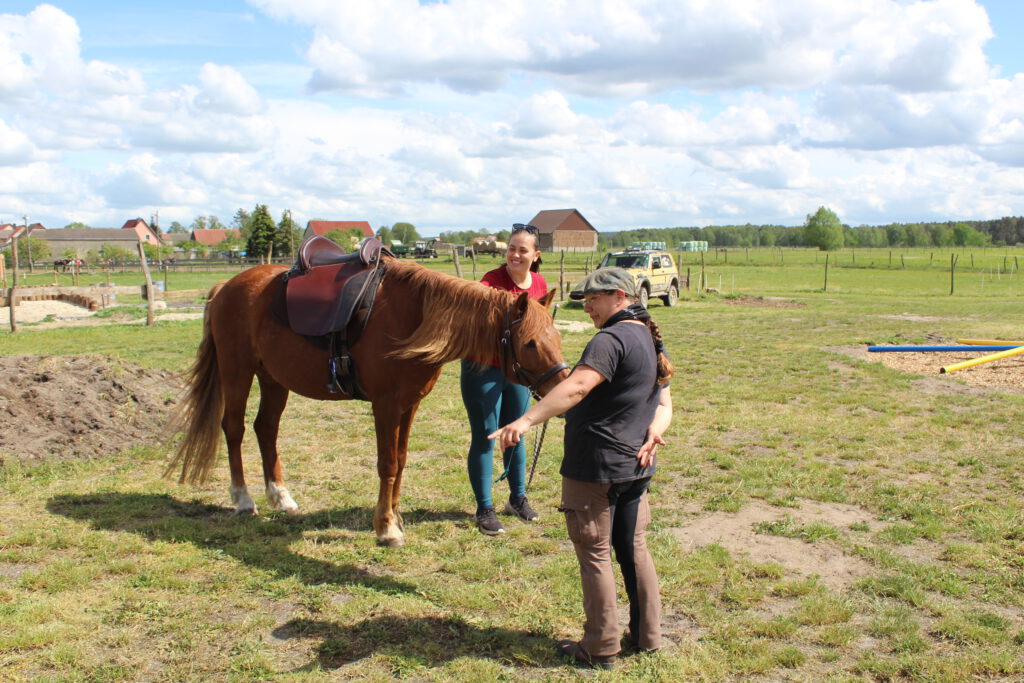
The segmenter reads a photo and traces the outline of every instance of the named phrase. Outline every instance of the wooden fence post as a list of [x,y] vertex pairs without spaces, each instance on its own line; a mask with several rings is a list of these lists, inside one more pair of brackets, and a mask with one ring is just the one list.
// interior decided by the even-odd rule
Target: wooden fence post
[[17,248],[17,242],[18,238],[16,234],[12,236],[12,259],[13,273],[12,286],[9,292],[8,301],[11,332],[14,333],[17,331],[16,308],[17,303],[16,290],[18,286],[19,274],[19,264]]
[[829,259],[829,255],[830,254],[826,253],[826,257],[824,273],[824,279],[823,292],[827,292],[828,275]]
[[559,301],[564,300],[565,296],[565,280],[564,275],[566,251],[561,249],[559,280]]
[[141,240],[138,244],[138,248],[140,259],[140,263],[145,279],[146,283],[145,287],[146,291],[147,305],[147,326],[152,326],[154,323],[154,298],[153,283],[150,276],[150,272]]
[[453,261],[457,277],[461,279],[462,277],[462,273],[457,250],[456,246],[452,245],[452,251]]

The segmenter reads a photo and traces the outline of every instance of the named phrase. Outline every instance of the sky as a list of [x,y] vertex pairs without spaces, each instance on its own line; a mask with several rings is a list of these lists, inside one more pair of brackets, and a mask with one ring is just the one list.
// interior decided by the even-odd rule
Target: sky
[[799,225],[820,206],[828,206],[848,225],[993,218],[1024,214],[1024,4],[1016,0],[564,0],[176,0],[72,0],[50,4],[5,0],[0,5],[0,223],[40,222],[52,229],[77,221],[95,227],[119,227],[129,218],[157,216],[161,228],[214,214],[228,225],[238,209],[266,203],[276,220],[287,209],[296,220],[367,220],[375,227],[411,221],[423,236],[450,230],[500,230],[546,209],[577,208],[599,231],[750,223]]

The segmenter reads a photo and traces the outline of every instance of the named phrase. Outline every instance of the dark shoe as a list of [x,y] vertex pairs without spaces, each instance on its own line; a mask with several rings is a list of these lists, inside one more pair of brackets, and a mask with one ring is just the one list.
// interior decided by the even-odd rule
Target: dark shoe
[[623,650],[635,653],[645,653],[656,652],[661,648],[641,648],[628,629],[624,634],[621,643]]
[[511,514],[515,515],[524,521],[531,522],[539,519],[539,515],[530,505],[526,497],[518,498],[519,499],[510,498],[505,508],[505,512]]
[[558,643],[557,649],[560,654],[573,660],[575,664],[598,668],[606,670],[610,670],[614,668],[616,659],[616,655],[607,655],[603,656],[589,655],[578,642],[569,640],[563,640]]
[[493,536],[505,533],[505,529],[497,517],[493,507],[488,507],[475,515],[475,520],[479,531],[487,535]]

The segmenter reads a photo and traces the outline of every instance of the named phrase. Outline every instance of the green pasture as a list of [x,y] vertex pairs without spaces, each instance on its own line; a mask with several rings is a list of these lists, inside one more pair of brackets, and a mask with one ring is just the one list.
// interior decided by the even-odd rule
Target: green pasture
[[[956,293],[950,297],[948,263],[888,268],[877,250],[875,267],[841,263],[849,251],[830,254],[829,291],[822,292],[824,253],[785,251],[785,263],[740,264],[738,251],[704,254],[708,284],[719,293],[684,292],[677,307],[652,306],[678,371],[673,381],[674,417],[651,494],[654,521],[649,535],[662,583],[665,629],[673,645],[660,653],[622,657],[614,672],[577,671],[554,655],[555,640],[579,637],[582,616],[576,562],[557,509],[562,424],[552,420],[529,496],[543,518],[530,526],[505,517],[506,535],[487,539],[470,522],[474,506],[463,463],[468,440],[455,363],[448,366],[418,412],[403,489],[407,545],[399,549],[377,548],[370,525],[376,490],[374,438],[368,404],[290,399],[279,438],[285,472],[301,513],[291,517],[266,510],[251,430],[245,444],[250,487],[263,514],[252,519],[233,516],[224,461],[210,484],[194,489],[161,477],[171,447],[154,440],[94,460],[26,465],[5,457],[0,482],[0,680],[102,681],[392,681],[732,681],[1019,680],[1024,678],[1024,481],[1020,473],[1022,392],[968,386],[956,375],[917,377],[834,350],[877,343],[1020,337],[1021,280],[1015,269],[985,272],[977,251],[975,272],[958,265]],[[186,369],[200,337],[199,320],[80,328],[34,329],[0,334],[0,355],[98,354],[148,367]],[[171,275],[171,288],[204,288],[225,274]],[[592,330],[564,331],[566,359],[577,358]],[[587,321],[580,307],[565,304],[557,314],[559,323]],[[545,257],[544,274],[556,283],[559,257]],[[582,275],[586,259],[574,255],[566,279]],[[508,492],[504,483],[495,486],[496,501]],[[700,269],[686,253],[682,268]],[[1006,254],[990,249],[992,266]]]

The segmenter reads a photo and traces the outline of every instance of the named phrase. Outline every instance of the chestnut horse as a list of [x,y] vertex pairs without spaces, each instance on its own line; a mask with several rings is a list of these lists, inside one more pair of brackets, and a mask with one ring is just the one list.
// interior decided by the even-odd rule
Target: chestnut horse
[[[395,547],[404,543],[404,529],[398,503],[411,425],[420,402],[432,389],[445,363],[460,358],[501,358],[505,376],[543,394],[569,374],[560,352],[560,337],[547,310],[553,298],[554,289],[540,302],[441,273],[413,263],[386,257],[383,276],[370,319],[351,351],[361,386],[372,405],[376,430],[379,491],[373,522],[379,544]],[[198,483],[208,479],[218,448],[222,429],[226,440],[231,479],[230,495],[238,513],[256,514],[256,507],[245,486],[241,452],[246,404],[254,375],[260,386],[259,410],[253,425],[260,448],[267,499],[272,507],[294,513],[298,507],[286,489],[276,444],[280,419],[290,391],[317,400],[348,400],[349,396],[327,390],[328,354],[277,321],[270,314],[271,301],[286,267],[266,265],[252,268],[213,288],[204,313],[203,335],[177,420],[186,432],[167,471],[181,469],[180,480]]]

